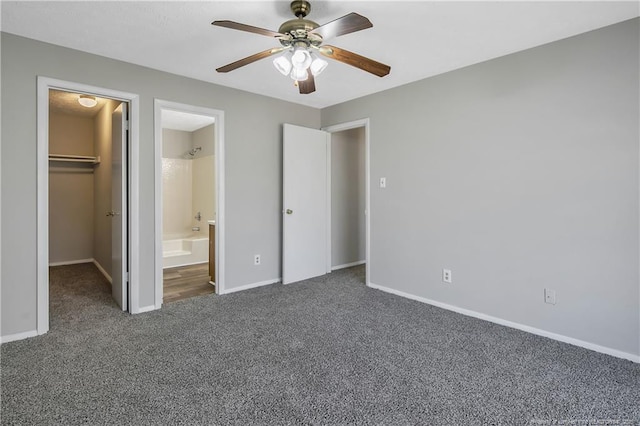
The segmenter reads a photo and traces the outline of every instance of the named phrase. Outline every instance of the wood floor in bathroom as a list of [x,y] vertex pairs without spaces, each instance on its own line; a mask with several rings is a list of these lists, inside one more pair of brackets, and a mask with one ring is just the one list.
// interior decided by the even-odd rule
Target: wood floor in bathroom
[[163,269],[163,302],[167,303],[192,297],[206,295],[215,293],[215,286],[209,283],[210,278],[209,275],[208,263]]

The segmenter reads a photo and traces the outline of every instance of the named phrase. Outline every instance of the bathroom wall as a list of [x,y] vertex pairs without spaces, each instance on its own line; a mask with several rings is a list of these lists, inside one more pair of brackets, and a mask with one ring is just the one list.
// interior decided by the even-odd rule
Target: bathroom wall
[[[82,163],[50,162],[49,173],[49,263],[70,262],[93,258],[93,166]],[[93,118],[76,116],[52,111],[49,118],[49,141],[51,154],[81,155],[94,156],[94,127]]]
[[215,219],[215,214],[216,210],[215,199],[216,184],[215,177],[215,129],[213,124],[192,132],[193,147],[200,147],[203,149],[194,157],[193,164],[192,187],[193,191],[192,204],[192,218],[200,211],[203,220],[200,223],[194,222],[194,226],[200,226],[199,234],[203,236],[208,236],[208,226],[207,221]]
[[185,158],[185,154],[192,148],[192,133],[183,131],[168,129],[163,129],[162,183],[163,187],[163,239],[169,239],[180,238],[190,234],[194,221],[191,209],[193,194],[192,182],[193,178],[193,160]]
[[162,158],[186,159],[185,155],[193,147],[193,133],[191,132],[171,129],[162,129],[163,142],[162,145]]

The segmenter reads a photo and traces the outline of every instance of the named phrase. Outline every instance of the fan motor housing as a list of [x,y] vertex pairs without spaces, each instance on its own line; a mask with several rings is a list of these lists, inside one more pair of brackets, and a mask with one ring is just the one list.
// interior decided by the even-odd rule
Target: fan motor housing
[[322,37],[317,34],[310,34],[309,32],[319,27],[317,23],[303,18],[299,18],[287,21],[281,25],[278,31],[280,33],[290,35],[292,39],[291,40],[285,39],[280,40],[281,44],[287,47],[297,42],[304,42],[309,45],[318,46],[322,43]]

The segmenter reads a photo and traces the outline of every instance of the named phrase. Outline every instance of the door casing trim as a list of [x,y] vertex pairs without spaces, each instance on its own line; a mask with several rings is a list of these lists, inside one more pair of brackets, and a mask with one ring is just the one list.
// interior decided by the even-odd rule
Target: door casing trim
[[38,335],[46,333],[49,329],[49,184],[49,167],[48,163],[49,145],[49,90],[54,89],[87,94],[118,100],[129,103],[129,134],[128,161],[129,183],[128,188],[129,230],[128,234],[129,246],[129,313],[140,313],[139,302],[140,283],[139,278],[140,263],[139,228],[140,219],[139,214],[139,95],[85,84],[38,76],[37,81],[37,222],[37,249],[36,330]]
[[225,294],[225,214],[225,207],[224,202],[225,198],[224,137],[224,111],[154,98],[154,153],[155,175],[154,179],[155,203],[155,309],[161,309],[163,294],[162,219],[162,110],[169,110],[213,117],[215,121],[215,166],[216,186],[215,263],[215,288],[216,294]]
[[[370,246],[371,235],[370,218],[371,214],[370,203],[370,119],[368,118],[361,119],[334,125],[324,127],[321,129],[331,134],[342,131],[358,128],[364,128],[365,132],[365,240],[365,281],[367,286],[371,287],[371,262],[370,255],[371,251]],[[329,273],[331,270],[330,266],[331,262],[331,192],[331,152],[329,151],[327,166],[328,190],[329,195],[328,198],[328,228],[327,257],[329,265]]]

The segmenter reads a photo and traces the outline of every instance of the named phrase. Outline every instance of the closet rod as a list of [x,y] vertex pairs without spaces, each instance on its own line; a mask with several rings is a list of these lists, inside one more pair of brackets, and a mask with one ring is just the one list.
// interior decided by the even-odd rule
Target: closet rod
[[97,164],[100,163],[100,157],[87,156],[71,155],[49,154],[49,161],[70,162],[77,162]]

